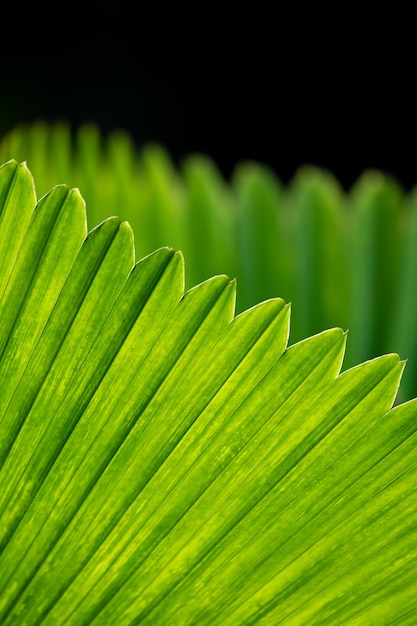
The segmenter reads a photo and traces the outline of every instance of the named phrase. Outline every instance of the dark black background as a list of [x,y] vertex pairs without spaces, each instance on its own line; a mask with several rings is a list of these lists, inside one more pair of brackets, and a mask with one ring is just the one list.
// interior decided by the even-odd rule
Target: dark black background
[[407,189],[417,183],[415,108],[415,47],[412,16],[396,5],[332,2],[211,0],[171,2],[159,0],[135,3],[60,4],[26,7],[16,6],[2,23],[0,135],[19,121],[66,119],[74,128],[87,121],[97,122],[104,134],[119,127],[130,132],[138,147],[149,140],[164,143],[175,161],[192,152],[203,152],[213,157],[226,177],[230,175],[235,164],[242,159],[256,159],[270,165],[282,180],[287,181],[301,164],[312,163],[330,169],[347,189],[365,168],[375,167],[392,173]]

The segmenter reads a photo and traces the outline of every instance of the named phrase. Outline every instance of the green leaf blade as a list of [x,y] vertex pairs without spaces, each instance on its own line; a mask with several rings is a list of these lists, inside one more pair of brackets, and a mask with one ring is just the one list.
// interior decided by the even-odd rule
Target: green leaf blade
[[[185,291],[183,254],[164,246],[135,263],[133,234],[130,225],[112,216],[87,233],[84,203],[78,191],[60,184],[34,204],[35,192],[27,168],[12,162],[0,169],[0,214],[7,234],[13,233],[11,216],[23,202],[27,224],[6,247],[4,291],[0,306],[3,334],[1,359],[0,428],[3,462],[0,471],[0,619],[5,626],[17,624],[55,626],[167,624],[335,623],[362,623],[365,619],[407,623],[416,609],[416,401],[394,407],[404,366],[397,354],[386,354],[341,372],[347,335],[339,328],[325,330],[288,347],[290,308],[281,298],[273,298],[235,315],[236,285],[221,273]],[[98,148],[89,166],[99,168]],[[265,203],[270,219],[275,209]]]

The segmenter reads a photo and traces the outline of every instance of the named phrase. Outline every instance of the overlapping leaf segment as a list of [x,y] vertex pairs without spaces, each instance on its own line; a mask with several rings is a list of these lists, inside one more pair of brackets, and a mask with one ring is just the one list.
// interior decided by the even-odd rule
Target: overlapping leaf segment
[[416,400],[392,409],[403,367],[396,355],[386,355],[339,374],[346,338],[340,329],[331,329],[287,348],[290,307],[277,297],[234,317],[235,284],[225,276],[216,276],[184,293],[182,254],[164,247],[135,264],[131,228],[111,217],[87,234],[84,203],[78,191],[56,186],[36,204],[33,181],[26,165],[9,160],[0,170],[0,621],[2,625],[187,625],[393,623],[414,624],[417,607]]

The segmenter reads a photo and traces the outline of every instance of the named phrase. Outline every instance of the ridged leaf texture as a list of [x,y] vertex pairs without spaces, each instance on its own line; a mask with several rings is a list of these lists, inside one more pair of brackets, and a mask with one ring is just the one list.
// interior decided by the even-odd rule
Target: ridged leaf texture
[[0,169],[0,623],[4,626],[242,625],[255,624],[414,624],[417,608],[417,399],[393,407],[404,365],[396,354],[383,355],[341,372],[347,334],[337,327],[289,345],[290,306],[277,296],[235,315],[235,282],[220,273],[187,290],[184,286],[184,264],[181,252],[164,246],[136,262],[131,226],[111,216],[89,231],[83,198],[78,190],[58,184],[37,201],[32,176],[25,163],[9,160]]

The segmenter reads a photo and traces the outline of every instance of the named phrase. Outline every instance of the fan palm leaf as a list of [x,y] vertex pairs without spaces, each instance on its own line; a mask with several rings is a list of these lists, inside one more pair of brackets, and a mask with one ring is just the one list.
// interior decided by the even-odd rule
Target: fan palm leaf
[[0,395],[0,622],[5,625],[41,625],[220,624],[413,624],[417,609],[416,476],[417,400],[393,407],[405,363],[395,354],[383,355],[341,372],[347,333],[334,327],[288,346],[290,309],[282,298],[273,298],[235,315],[235,282],[222,273],[185,290],[183,254],[165,246],[136,262],[131,226],[111,216],[89,231],[80,191],[58,184],[38,201],[28,166],[10,159],[0,169],[1,320]]

